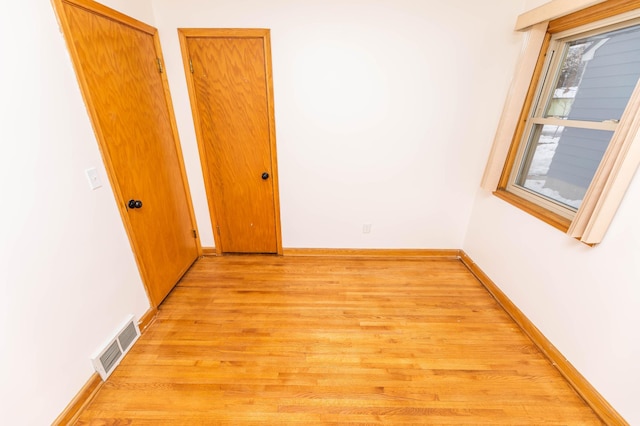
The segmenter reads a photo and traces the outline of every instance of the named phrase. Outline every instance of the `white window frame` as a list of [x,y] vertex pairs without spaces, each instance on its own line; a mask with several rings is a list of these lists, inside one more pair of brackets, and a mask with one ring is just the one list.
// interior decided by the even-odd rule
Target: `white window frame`
[[[640,83],[635,89],[619,123],[602,123],[615,131],[597,171],[579,209],[575,213],[563,214],[540,203],[534,203],[542,209],[565,218],[566,222],[558,223],[548,222],[575,238],[588,244],[594,245],[601,242],[632,178],[640,162]],[[529,200],[521,195],[509,193],[510,188],[498,188],[504,172],[513,172],[504,170],[512,144],[526,145],[526,141],[522,143],[513,140],[534,74],[538,59],[547,39],[547,29],[550,19],[560,17],[576,11],[576,1],[555,0],[539,8],[520,16],[516,27],[521,30],[524,21],[528,26],[524,46],[496,134],[481,186],[520,207],[520,202],[509,200],[513,194],[520,199]],[[631,11],[554,34],[554,38],[562,39],[616,23],[640,18],[640,8]],[[581,1],[585,7],[601,1]],[[523,208],[531,213],[542,218],[530,209]],[[537,94],[543,89],[538,86]]]

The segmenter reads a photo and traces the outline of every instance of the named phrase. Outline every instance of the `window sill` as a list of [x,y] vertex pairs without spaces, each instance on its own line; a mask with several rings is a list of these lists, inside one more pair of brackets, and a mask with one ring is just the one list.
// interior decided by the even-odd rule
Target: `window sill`
[[571,224],[571,220],[557,214],[549,211],[529,201],[515,195],[503,189],[498,189],[492,194],[503,200],[541,220],[565,233],[567,232]]

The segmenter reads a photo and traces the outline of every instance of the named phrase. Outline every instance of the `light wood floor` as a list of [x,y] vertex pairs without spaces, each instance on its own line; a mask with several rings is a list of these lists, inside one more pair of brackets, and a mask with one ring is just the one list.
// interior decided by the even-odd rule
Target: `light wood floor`
[[467,424],[592,425],[601,422],[469,272],[459,260],[231,256],[205,258],[197,262],[161,307],[156,319],[81,416],[78,424],[144,425],[279,424]]

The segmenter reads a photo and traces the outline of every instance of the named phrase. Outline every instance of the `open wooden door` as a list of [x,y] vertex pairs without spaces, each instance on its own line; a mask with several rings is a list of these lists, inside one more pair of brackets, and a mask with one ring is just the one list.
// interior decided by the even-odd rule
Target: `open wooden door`
[[86,0],[54,0],[54,5],[64,32],[79,82],[124,223],[152,306],[157,307],[195,260],[201,250],[197,234],[167,83],[162,70],[163,63],[156,29],[92,1]]
[[208,199],[218,253],[282,253],[278,189],[269,29],[180,29],[179,33]]

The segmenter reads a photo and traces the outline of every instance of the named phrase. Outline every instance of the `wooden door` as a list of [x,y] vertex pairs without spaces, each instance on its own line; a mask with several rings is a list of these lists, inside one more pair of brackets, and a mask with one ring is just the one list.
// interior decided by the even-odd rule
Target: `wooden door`
[[[93,2],[85,0],[56,0],[56,7],[73,60],[76,71],[127,231],[152,305],[158,306],[198,256],[199,248],[190,197],[188,192],[168,89],[162,73],[162,62],[156,30],[140,22]],[[139,205],[129,204],[130,200],[141,201]]]
[[207,192],[218,253],[281,253],[274,119],[269,34],[269,30],[192,30],[180,29],[180,37]]

